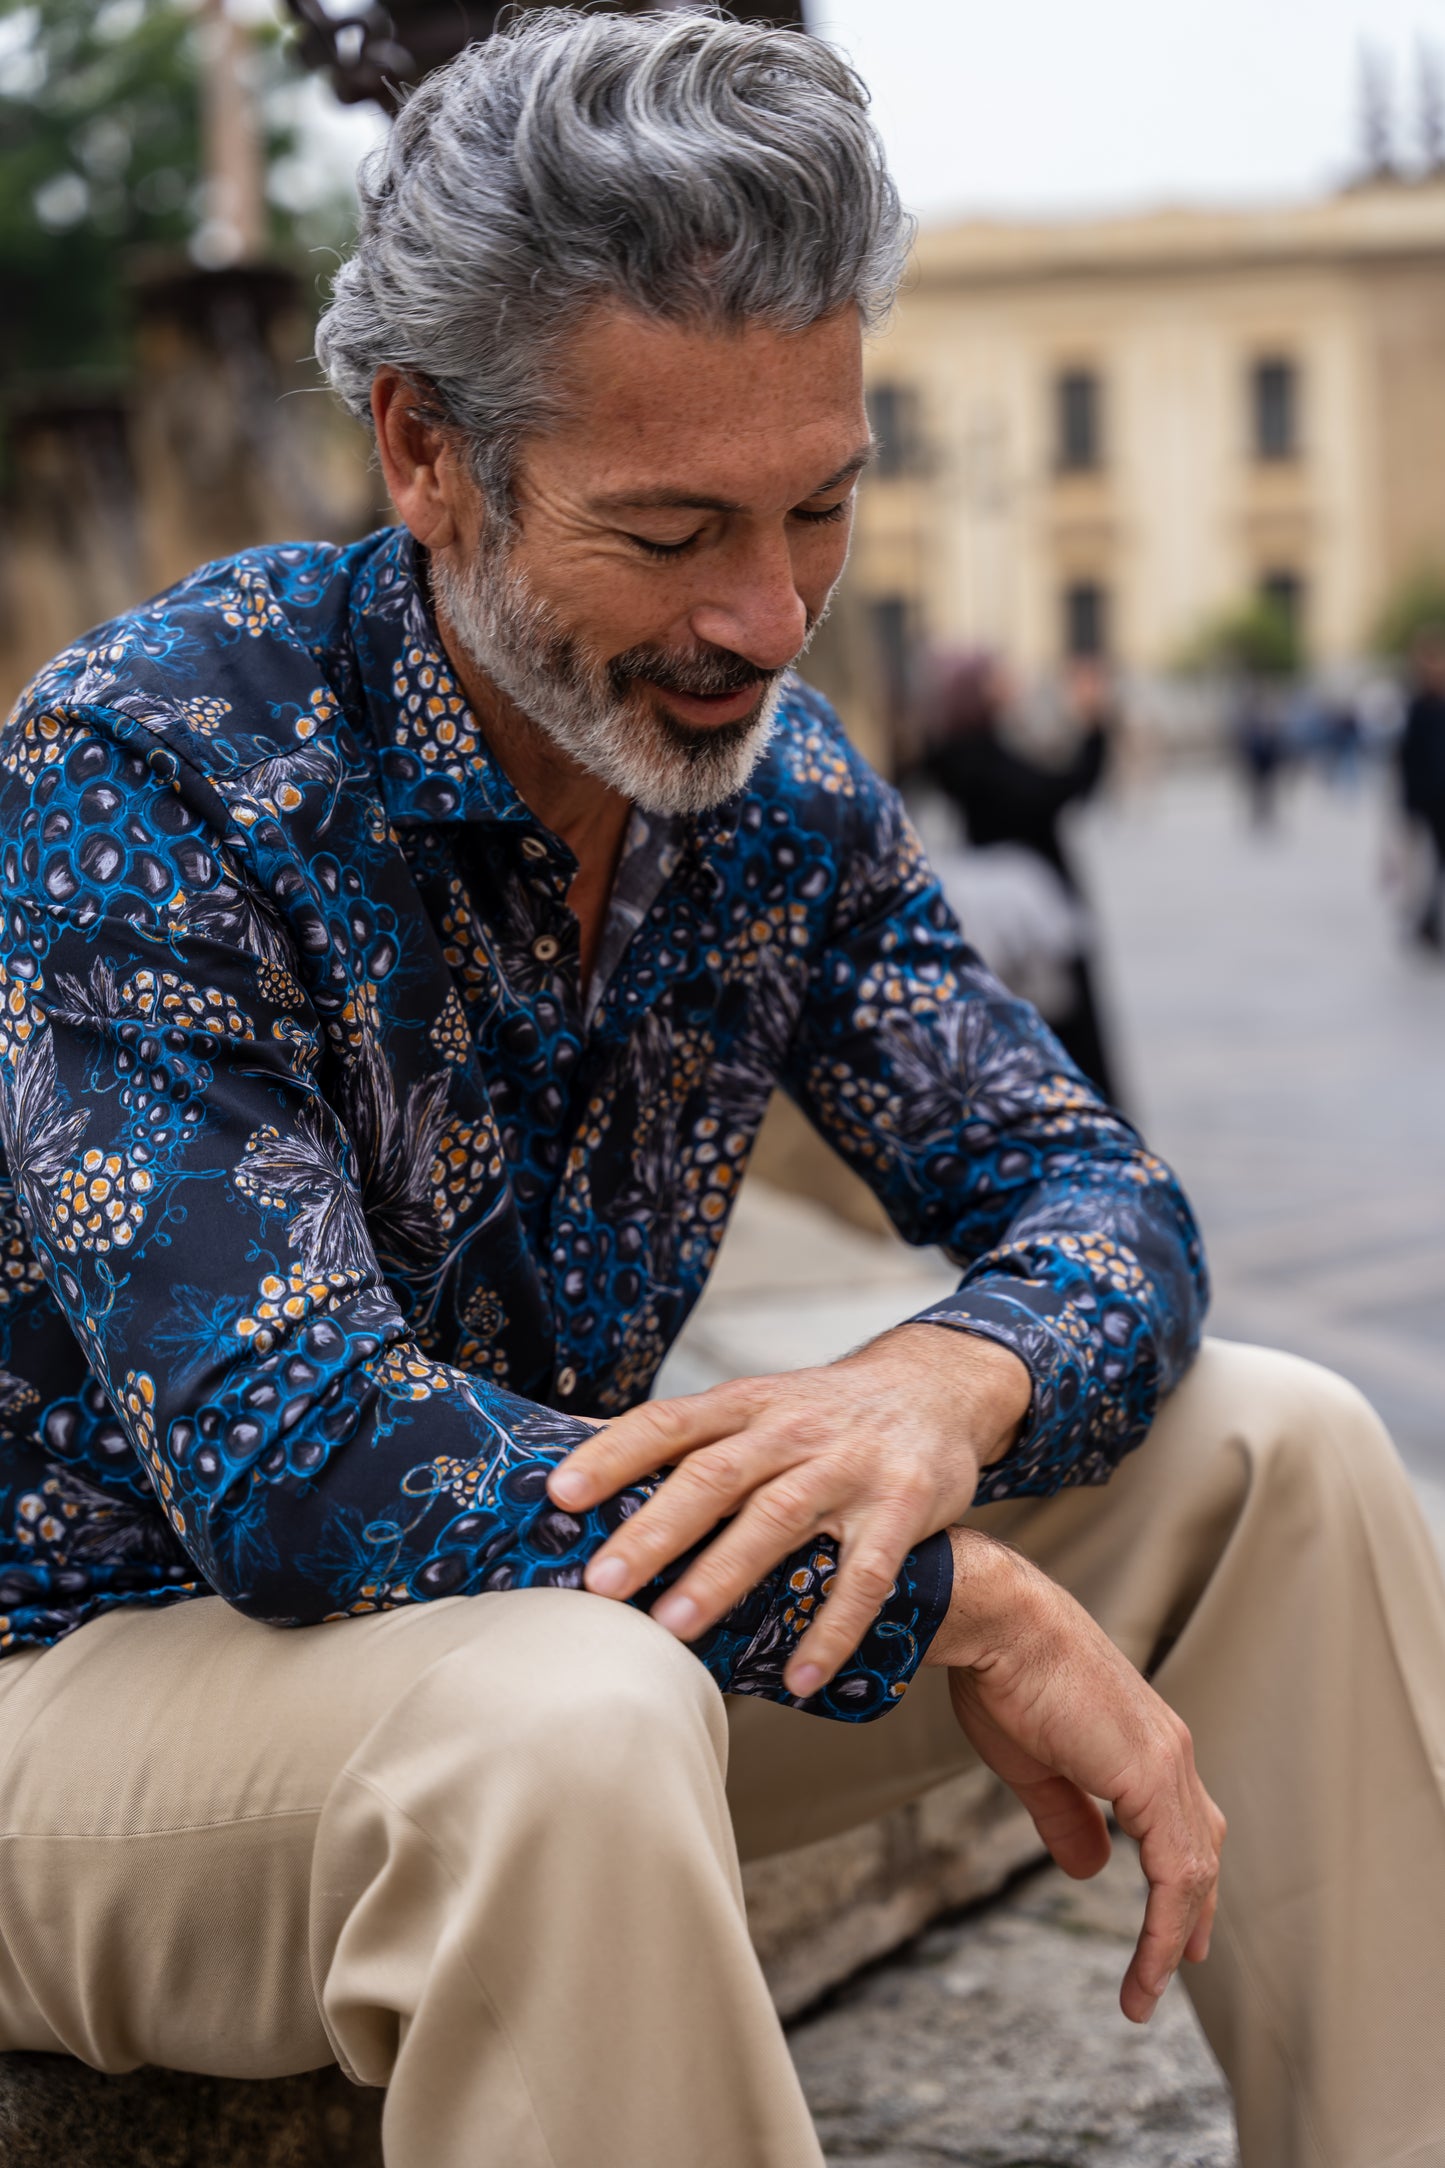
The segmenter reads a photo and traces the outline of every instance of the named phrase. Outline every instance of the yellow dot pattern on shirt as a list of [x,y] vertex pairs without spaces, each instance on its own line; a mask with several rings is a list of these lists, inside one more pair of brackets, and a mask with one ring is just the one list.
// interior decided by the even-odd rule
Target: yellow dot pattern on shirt
[[480,737],[472,712],[449,671],[426,649],[414,645],[394,664],[392,686],[398,714],[392,741],[413,748],[428,765],[444,765],[475,758],[480,752]]

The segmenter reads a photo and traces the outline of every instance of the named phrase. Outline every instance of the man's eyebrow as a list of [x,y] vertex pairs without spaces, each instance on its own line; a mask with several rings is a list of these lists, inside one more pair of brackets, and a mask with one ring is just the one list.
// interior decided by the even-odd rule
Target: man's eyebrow
[[[743,513],[747,508],[736,501],[683,490],[658,489],[635,492],[624,491],[605,494],[588,500],[593,510],[694,510],[730,514]],[[832,475],[814,487],[804,502],[833,490],[861,473],[876,454],[876,439],[870,439],[869,443],[857,451]]]

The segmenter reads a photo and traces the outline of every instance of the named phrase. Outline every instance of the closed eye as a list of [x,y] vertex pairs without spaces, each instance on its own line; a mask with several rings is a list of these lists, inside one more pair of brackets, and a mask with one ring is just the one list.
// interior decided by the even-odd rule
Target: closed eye
[[[690,552],[701,538],[703,530],[699,530],[677,542],[665,542],[624,530],[624,538],[647,555],[660,560],[678,559]],[[795,508],[790,517],[804,524],[819,525],[840,523],[848,514],[853,502],[851,494],[837,503],[823,509]]]
[[681,557],[695,546],[700,534],[701,530],[677,543],[666,543],[633,533],[626,533],[625,538],[645,553],[658,559],[671,559]]

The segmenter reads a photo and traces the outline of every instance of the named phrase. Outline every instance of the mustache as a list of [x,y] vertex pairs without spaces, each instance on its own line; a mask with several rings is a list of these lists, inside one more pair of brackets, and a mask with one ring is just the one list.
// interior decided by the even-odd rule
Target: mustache
[[661,690],[697,697],[716,697],[769,688],[784,674],[782,669],[764,670],[732,651],[716,648],[680,656],[647,647],[636,647],[617,656],[607,665],[611,691],[620,701],[635,684],[647,683]]

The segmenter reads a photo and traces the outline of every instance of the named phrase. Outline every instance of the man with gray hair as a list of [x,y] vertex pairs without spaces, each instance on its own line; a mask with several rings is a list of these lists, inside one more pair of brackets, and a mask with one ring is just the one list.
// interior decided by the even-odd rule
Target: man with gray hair
[[[528,17],[424,83],[363,175],[361,236],[318,337],[331,382],[370,424],[400,524],[344,550],[306,544],[244,552],[86,637],[39,674],[0,740],[0,1119],[6,1155],[0,1535],[0,1780],[8,1870],[0,1897],[0,2046],[259,2077],[335,2061],[386,2095],[390,2168],[793,2168],[821,2157],[745,1928],[737,1852],[787,1849],[916,1796],[981,1756],[1025,1801],[1055,1859],[1086,1876],[1108,1855],[1101,1798],[1139,1845],[1150,1895],[1121,2000],[1143,2022],[1180,1964],[1234,2089],[1249,2168],[1445,2159],[1445,2100],[1433,2038],[1445,1928],[1445,1601],[1389,1441],[1351,1389],[1298,1361],[1199,1342],[1204,1262],[1179,1185],[966,947],[897,803],[792,670],[844,564],[853,492],[867,459],[860,338],[892,299],[909,238],[855,78],[823,44],[702,14],[612,17],[559,10]],[[783,1085],[872,1186],[902,1233],[957,1260],[958,1291],[837,1364],[649,1403],[650,1382],[705,1281],[773,1087]]]

